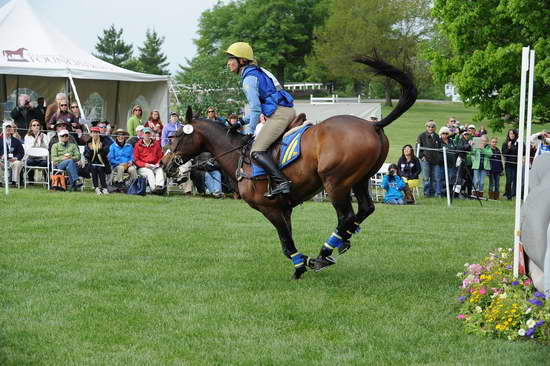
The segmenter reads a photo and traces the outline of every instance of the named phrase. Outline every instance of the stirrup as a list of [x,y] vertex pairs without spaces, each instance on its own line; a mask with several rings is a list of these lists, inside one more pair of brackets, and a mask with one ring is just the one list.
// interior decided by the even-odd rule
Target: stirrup
[[271,190],[269,186],[267,191],[264,195],[264,197],[268,199],[275,199],[277,195],[281,194],[285,195],[290,193],[291,183],[290,181],[285,181],[280,183],[277,187]]

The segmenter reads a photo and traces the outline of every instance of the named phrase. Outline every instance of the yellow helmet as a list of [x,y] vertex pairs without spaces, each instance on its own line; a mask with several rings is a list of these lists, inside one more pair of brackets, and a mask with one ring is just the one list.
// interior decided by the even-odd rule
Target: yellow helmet
[[230,55],[238,58],[242,58],[246,59],[250,61],[254,61],[254,57],[252,48],[248,43],[244,42],[236,42],[229,46],[229,47],[226,51],[226,53]]

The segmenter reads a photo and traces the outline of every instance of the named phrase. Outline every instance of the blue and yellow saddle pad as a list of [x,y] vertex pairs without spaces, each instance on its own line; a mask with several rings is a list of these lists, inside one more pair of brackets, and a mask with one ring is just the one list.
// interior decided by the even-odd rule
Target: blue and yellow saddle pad
[[[281,144],[281,148],[279,156],[279,168],[283,168],[295,161],[299,157],[301,153],[301,138],[304,132],[308,129],[314,125],[311,124],[307,124],[296,131],[288,135],[283,137]],[[266,174],[264,170],[260,167],[253,163],[252,166],[252,176],[255,177]]]

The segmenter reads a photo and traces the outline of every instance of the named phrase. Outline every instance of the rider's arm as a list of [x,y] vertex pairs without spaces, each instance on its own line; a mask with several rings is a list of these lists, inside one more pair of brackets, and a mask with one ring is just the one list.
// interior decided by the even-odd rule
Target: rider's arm
[[247,123],[246,128],[246,133],[254,133],[260,117],[261,111],[261,105],[259,97],[258,84],[258,79],[254,76],[247,76],[243,81],[243,90],[246,97],[248,101],[250,111],[248,115],[244,117],[245,122]]

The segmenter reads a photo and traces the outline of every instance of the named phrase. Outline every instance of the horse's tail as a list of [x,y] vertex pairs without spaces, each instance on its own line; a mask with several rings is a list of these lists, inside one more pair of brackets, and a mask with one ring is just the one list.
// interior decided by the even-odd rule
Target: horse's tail
[[399,117],[413,105],[417,97],[417,90],[412,78],[410,75],[383,61],[375,52],[374,57],[366,56],[357,56],[353,58],[353,61],[365,64],[373,68],[380,74],[390,78],[398,82],[401,86],[401,95],[397,105],[388,115],[381,120],[373,124],[376,128],[381,129],[387,126]]

